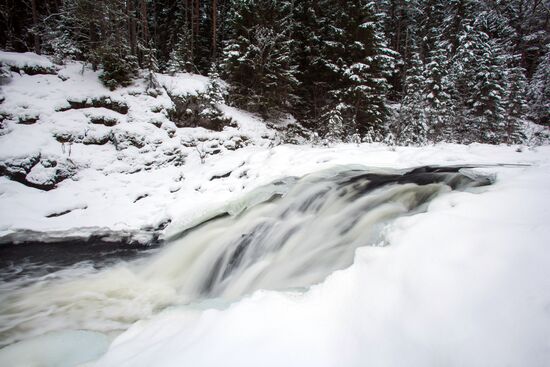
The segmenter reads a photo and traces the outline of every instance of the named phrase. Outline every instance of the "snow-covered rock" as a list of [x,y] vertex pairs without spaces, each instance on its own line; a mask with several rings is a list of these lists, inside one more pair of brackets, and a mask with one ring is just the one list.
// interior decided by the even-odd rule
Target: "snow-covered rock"
[[0,65],[5,65],[15,71],[22,71],[28,74],[54,73],[55,67],[53,63],[46,57],[31,52],[21,53],[0,51]]
[[[139,233],[145,227],[150,228],[166,221],[168,215],[162,203],[171,202],[184,172],[193,172],[212,156],[239,149],[250,144],[267,146],[275,135],[259,119],[223,105],[225,117],[235,122],[221,131],[213,132],[200,128],[179,128],[168,117],[174,104],[168,93],[180,96],[192,96],[206,91],[208,78],[194,74],[156,75],[162,87],[157,93],[148,93],[144,80],[140,79],[128,87],[110,91],[99,82],[98,74],[77,61],[56,67],[45,57],[29,53],[23,54],[0,52],[0,61],[5,65],[21,68],[26,67],[48,68],[53,74],[30,75],[9,71],[9,82],[2,87],[0,110],[0,184],[3,188],[0,200],[18,212],[14,215],[3,212],[0,227],[0,242],[12,241],[19,237],[16,233],[37,233],[36,237],[45,238],[38,233],[48,232],[58,238],[59,234],[79,228],[83,237],[100,232],[117,231],[126,237],[128,231]],[[136,192],[157,192],[155,200],[145,200],[134,203]],[[75,199],[86,202],[86,210],[66,211]],[[48,213],[68,213],[57,217],[48,217]]]

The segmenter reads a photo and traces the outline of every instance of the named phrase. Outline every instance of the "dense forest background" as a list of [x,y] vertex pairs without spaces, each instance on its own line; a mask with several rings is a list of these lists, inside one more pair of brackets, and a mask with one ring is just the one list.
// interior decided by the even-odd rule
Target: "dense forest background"
[[9,51],[30,51],[52,55],[57,62],[72,59],[84,61],[94,69],[102,69],[101,80],[111,89],[126,85],[143,70],[154,85],[154,72],[191,72],[223,78],[228,84],[226,102],[259,114],[267,120],[282,120],[292,115],[302,126],[331,141],[382,141],[401,144],[424,144],[437,141],[499,143],[519,143],[525,140],[524,130],[527,120],[547,127],[550,123],[550,2],[545,0],[280,0],[4,0],[0,6],[0,47]]

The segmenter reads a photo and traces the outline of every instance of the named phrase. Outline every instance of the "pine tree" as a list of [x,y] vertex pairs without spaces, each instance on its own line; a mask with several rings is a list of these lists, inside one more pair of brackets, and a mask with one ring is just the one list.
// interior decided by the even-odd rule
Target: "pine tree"
[[326,18],[327,22],[324,26],[324,65],[332,74],[332,99],[337,103],[343,104],[342,111],[346,120],[353,121],[354,126],[362,135],[371,127],[379,130],[383,130],[388,113],[386,106],[386,95],[389,89],[388,78],[394,71],[395,53],[387,47],[381,28],[381,23],[373,2],[368,2],[347,0],[340,2],[340,7],[335,8],[335,12]]
[[455,104],[452,99],[451,92],[454,86],[449,73],[450,63],[445,41],[435,41],[433,48],[429,53],[424,69],[423,77],[426,82],[424,92],[424,97],[426,101],[425,115],[426,119],[426,123],[429,128],[428,133],[429,139],[433,141],[448,140],[453,140],[457,126],[460,122],[451,120],[451,116],[455,113]]
[[324,138],[325,143],[330,145],[336,143],[343,141],[347,135],[347,130],[344,125],[344,121],[343,112],[345,109],[345,104],[338,104],[337,106],[328,110],[323,116],[323,118],[326,122],[326,132]]
[[202,126],[211,126],[216,129],[220,129],[229,123],[230,119],[226,118],[219,108],[220,105],[224,103],[224,92],[218,72],[218,66],[214,63],[213,63],[208,74],[209,82],[205,93],[198,96],[199,104],[199,119],[203,121],[199,124]]
[[329,71],[325,66],[325,48],[323,42],[322,26],[328,22],[326,14],[330,8],[325,3],[314,0],[295,1],[296,7],[294,11],[295,25],[294,38],[297,44],[293,49],[293,56],[298,66],[297,78],[299,82],[297,86],[296,92],[300,97],[291,112],[306,126],[312,129],[322,130],[321,115],[326,112],[325,110],[329,97],[328,93],[331,86],[329,79]]
[[404,86],[408,65],[410,65],[413,53],[418,52],[417,47],[422,44],[421,40],[419,36],[420,30],[420,22],[425,16],[422,10],[422,5],[425,0],[380,0],[375,2],[380,13],[384,31],[389,47],[399,55],[396,64],[398,71],[388,79],[392,86],[389,96],[390,99],[398,100],[402,98],[405,92]]
[[505,141],[509,144],[518,144],[525,141],[524,127],[524,123],[527,116],[528,109],[527,98],[527,82],[524,69],[520,67],[513,67],[508,70],[508,80],[506,101],[507,105],[505,133]]
[[44,29],[41,33],[42,45],[45,52],[51,55],[56,63],[61,63],[66,59],[78,59],[82,58],[83,53],[77,41],[74,25],[77,21],[74,17],[74,8],[77,3],[73,0],[65,0],[61,6],[59,13],[46,18],[43,25]]
[[137,61],[135,57],[131,55],[129,46],[125,44],[118,44],[115,42],[111,42],[107,41],[105,44],[96,50],[94,54],[102,67],[102,71],[99,76],[104,85],[113,90],[120,86],[126,86],[130,84],[137,71]]
[[206,93],[207,97],[210,104],[216,106],[214,105],[224,104],[225,102],[224,91],[218,70],[218,67],[214,62],[211,66],[208,76],[209,80]]
[[189,30],[186,24],[182,29],[181,32],[176,35],[176,43],[173,49],[170,53],[168,61],[166,65],[166,71],[172,75],[179,72],[194,72],[192,45]]
[[[128,31],[124,0],[103,0],[103,8],[99,9],[101,14],[97,21],[97,34],[93,33],[92,39],[98,38],[97,43],[95,40],[90,43],[90,58],[93,64],[101,65],[102,71],[100,78],[105,85],[111,89],[114,89],[119,86],[126,86],[130,84],[133,78],[137,73],[137,61],[136,56],[132,55],[128,39]],[[84,5],[88,8],[98,6],[89,2],[91,0],[78,0],[85,1]],[[98,40],[104,33],[108,35],[105,39]]]
[[540,124],[546,125],[550,125],[550,44],[547,47],[548,51],[543,55],[530,83],[529,87],[530,115],[534,121]]
[[146,90],[150,93],[155,94],[157,90],[160,86],[156,78],[155,73],[159,71],[158,62],[156,55],[157,51],[153,45],[153,41],[150,39],[147,47],[142,46],[143,58],[143,65],[146,71]]
[[232,102],[251,111],[260,113],[264,118],[278,117],[289,109],[296,99],[294,92],[297,84],[296,73],[297,66],[291,56],[294,43],[292,36],[292,24],[291,9],[294,2],[270,0],[249,0],[238,3],[233,20],[233,34],[224,50],[223,63],[226,75],[230,84]]
[[425,92],[427,82],[424,76],[424,66],[417,52],[412,54],[410,66],[408,67],[407,74],[404,85],[405,95],[403,99],[397,123],[399,123],[397,141],[402,144],[407,145],[413,144],[416,145],[422,145],[427,143],[427,137],[428,129],[425,112],[427,104]]
[[467,120],[462,133],[466,141],[475,141],[487,143],[496,143],[505,135],[506,105],[505,95],[507,66],[504,51],[498,41],[490,38],[481,28],[478,22],[466,23],[459,37],[459,44],[453,61],[454,81],[458,87],[457,92],[464,109],[463,114]]

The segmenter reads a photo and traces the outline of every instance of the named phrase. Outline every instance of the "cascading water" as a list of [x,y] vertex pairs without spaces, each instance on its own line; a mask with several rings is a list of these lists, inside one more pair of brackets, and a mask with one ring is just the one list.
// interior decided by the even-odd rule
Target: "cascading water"
[[123,261],[103,269],[97,269],[88,262],[80,263],[49,274],[26,275],[14,278],[4,275],[0,285],[0,346],[52,330],[71,329],[89,329],[108,333],[123,330],[137,320],[146,318],[171,305],[183,305],[213,299],[229,302],[258,289],[271,289],[275,290],[303,288],[319,282],[332,272],[352,264],[357,247],[385,245],[384,232],[395,218],[423,211],[431,199],[445,192],[490,184],[489,178],[467,174],[459,168],[421,168],[406,172],[370,172],[364,169],[339,167],[300,178],[289,178],[258,189],[225,207],[192,229],[183,229],[154,254],[133,261]]

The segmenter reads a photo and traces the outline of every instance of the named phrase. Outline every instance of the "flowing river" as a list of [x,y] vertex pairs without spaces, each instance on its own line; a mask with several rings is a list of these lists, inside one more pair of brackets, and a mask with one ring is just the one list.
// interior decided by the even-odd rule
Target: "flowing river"
[[375,171],[354,167],[338,167],[298,178],[290,177],[259,188],[203,218],[191,228],[182,228],[159,246],[144,249],[103,244],[78,243],[5,246],[0,249],[0,347],[51,331],[62,330],[91,330],[114,336],[138,320],[148,318],[171,306],[225,305],[258,289],[285,290],[291,289],[300,290],[323,281],[330,273],[352,265],[356,248],[364,246],[387,246],[385,234],[397,218],[425,211],[431,199],[454,190],[467,190],[492,183],[489,178],[473,174],[468,168],[452,167],[423,167],[407,171]]

